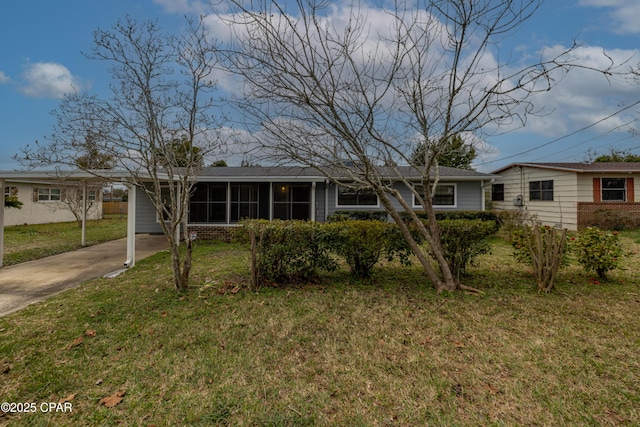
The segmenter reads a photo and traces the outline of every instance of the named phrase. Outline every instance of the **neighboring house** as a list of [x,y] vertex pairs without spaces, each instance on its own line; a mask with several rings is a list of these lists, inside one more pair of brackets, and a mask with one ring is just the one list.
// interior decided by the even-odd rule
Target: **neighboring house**
[[[318,171],[312,168],[292,167],[213,167],[204,169],[199,175],[190,201],[188,222],[190,231],[197,233],[199,238],[226,237],[229,230],[243,218],[278,219],[292,219],[324,221],[334,212],[344,210],[384,210],[375,194],[369,191],[353,191],[330,182]],[[434,199],[434,206],[437,211],[456,210],[485,210],[484,188],[494,176],[488,174],[441,166],[437,190]],[[150,202],[138,189],[135,199],[135,222],[136,232],[151,233],[161,233],[160,220]],[[400,172],[404,178],[420,182],[420,176],[413,167],[387,168],[389,179]],[[407,187],[396,180],[393,184],[416,209],[420,208]]]
[[[17,197],[23,204],[21,208],[4,208],[4,226],[27,224],[34,224],[75,221],[76,219],[71,209],[81,210],[82,202],[82,189],[77,185],[66,183],[53,183],[49,181],[42,181],[36,182],[25,180],[4,180],[4,196]],[[87,219],[102,219],[101,192],[101,187],[94,186],[87,189],[87,199],[90,206],[87,215]]]
[[492,172],[500,177],[492,183],[491,202],[495,210],[508,210],[520,213],[525,218],[534,219],[544,224],[575,230],[594,225],[606,228],[633,227],[640,226],[640,163],[620,162],[608,163],[596,162],[592,163],[515,163]]

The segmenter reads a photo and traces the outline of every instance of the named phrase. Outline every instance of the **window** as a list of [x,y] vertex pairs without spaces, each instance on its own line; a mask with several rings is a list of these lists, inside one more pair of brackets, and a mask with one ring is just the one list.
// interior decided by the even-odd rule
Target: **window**
[[[435,206],[456,207],[456,184],[437,184],[434,194],[432,194],[432,205]],[[423,208],[416,199],[414,194],[413,201],[413,208]],[[424,197],[423,192],[424,194],[423,186],[419,185],[415,185],[415,190],[420,193]]]
[[377,196],[373,190],[363,189],[355,190],[340,186],[337,186],[337,206],[378,206],[378,200]]
[[4,188],[4,196],[7,197],[17,197],[18,193],[18,187],[8,186]]
[[530,200],[553,201],[553,196],[554,184],[553,180],[546,180],[544,181],[531,181],[529,184],[529,195]]
[[61,190],[54,188],[38,188],[38,202],[57,201],[61,201]]
[[433,206],[455,206],[455,185],[449,184],[444,185],[437,185],[435,192],[433,196]]
[[231,184],[231,206],[230,222],[234,223],[246,218],[249,219],[254,219],[258,217],[258,206],[259,200],[258,195],[259,193],[257,184]]
[[308,220],[310,217],[310,208],[311,188],[310,184],[283,184],[273,183],[273,218],[285,220],[293,219],[298,220]]
[[[87,199],[90,204],[92,204],[96,201],[97,195],[96,190],[88,190],[87,193],[88,196]],[[81,202],[83,198],[83,192],[82,190],[78,190],[78,198]]]
[[493,184],[491,188],[491,200],[494,201],[504,201],[505,194],[504,191],[504,184]]
[[617,201],[626,202],[626,178],[601,178],[601,185],[602,201]]
[[227,223],[227,183],[197,183],[194,187],[190,200],[189,223]]

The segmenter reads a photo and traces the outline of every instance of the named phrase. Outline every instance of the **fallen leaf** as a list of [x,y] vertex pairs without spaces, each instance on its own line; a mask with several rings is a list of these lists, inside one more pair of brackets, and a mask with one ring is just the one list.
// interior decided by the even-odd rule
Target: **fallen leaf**
[[161,315],[162,318],[167,317],[167,312],[165,311],[163,311]]
[[80,345],[83,341],[83,336],[81,336],[73,340],[73,342],[67,346],[67,349],[71,349],[72,348]]
[[96,330],[88,330],[85,332],[85,336],[90,337],[95,337],[96,335]]
[[103,379],[98,379],[95,383],[95,385],[99,385],[103,383]]
[[455,347],[460,348],[464,348],[465,346],[465,344],[461,341],[456,341],[458,340],[454,341],[454,343]]
[[111,395],[103,398],[99,401],[99,404],[104,404],[104,406],[110,408],[114,407],[120,403],[123,400],[124,392],[117,391]]
[[490,393],[490,394],[495,395],[499,392],[499,389],[498,389],[494,386],[491,384],[488,383],[484,385]]
[[75,398],[76,394],[74,393],[75,394],[71,394],[65,398],[62,399],[58,402],[60,403],[64,403],[69,402]]

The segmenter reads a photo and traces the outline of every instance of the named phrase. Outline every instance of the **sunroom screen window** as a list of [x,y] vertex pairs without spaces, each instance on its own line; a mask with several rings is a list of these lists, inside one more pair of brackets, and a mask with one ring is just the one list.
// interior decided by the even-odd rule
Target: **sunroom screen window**
[[227,183],[197,183],[193,190],[190,201],[190,212],[189,221],[192,223],[225,223],[227,212]]
[[232,184],[231,189],[231,222],[234,223],[242,219],[254,219],[258,217],[258,209],[259,197],[258,184]]
[[310,184],[301,184],[273,183],[273,218],[285,220],[293,219],[298,220],[306,220],[310,219],[310,212],[311,188]]

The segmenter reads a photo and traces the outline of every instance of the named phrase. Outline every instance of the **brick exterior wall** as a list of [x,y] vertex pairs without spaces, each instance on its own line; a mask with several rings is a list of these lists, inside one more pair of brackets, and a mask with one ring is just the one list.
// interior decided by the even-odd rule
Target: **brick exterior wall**
[[236,227],[232,226],[219,226],[201,225],[203,226],[190,225],[188,227],[189,233],[196,232],[198,240],[221,240],[225,242],[230,242],[232,238],[232,234]]
[[605,203],[579,202],[577,206],[578,229],[590,226],[597,226],[601,228],[611,229],[634,228],[640,227],[640,203]]

